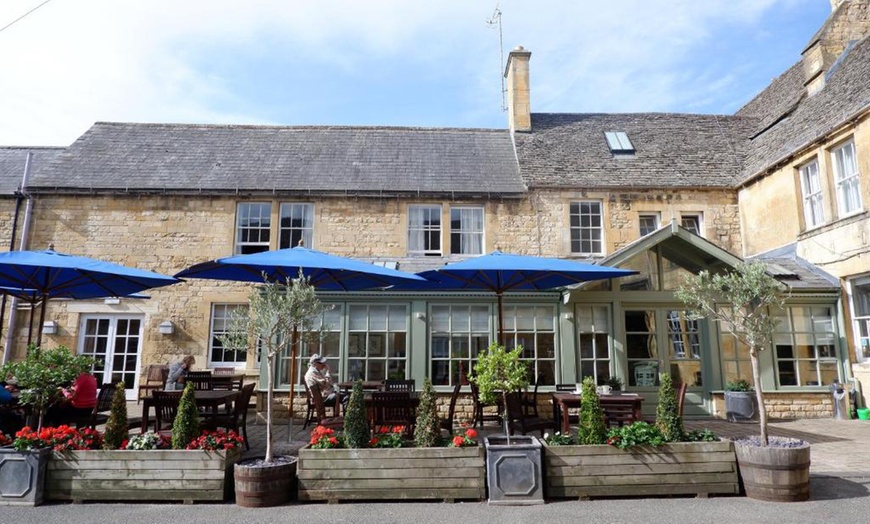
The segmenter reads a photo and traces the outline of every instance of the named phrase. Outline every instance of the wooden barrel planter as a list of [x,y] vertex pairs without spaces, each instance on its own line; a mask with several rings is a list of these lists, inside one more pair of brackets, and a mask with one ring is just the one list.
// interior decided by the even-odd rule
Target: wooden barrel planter
[[283,458],[284,461],[271,464],[259,464],[255,462],[237,463],[234,470],[234,477],[236,504],[243,507],[271,507],[286,504],[291,498],[296,472],[296,458]]
[[[808,442],[770,437],[770,446],[764,447],[751,442],[738,440],[734,442],[739,469],[746,495],[750,498],[767,501],[786,502],[805,501],[809,499],[810,459],[810,446]],[[795,447],[777,447],[783,441],[789,441],[785,444]]]

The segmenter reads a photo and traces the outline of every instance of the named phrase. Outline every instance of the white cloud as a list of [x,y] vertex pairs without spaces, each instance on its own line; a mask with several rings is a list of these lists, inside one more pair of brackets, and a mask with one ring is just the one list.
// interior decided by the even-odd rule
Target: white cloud
[[[365,102],[379,97],[355,90],[377,65],[378,74],[396,73],[380,80],[383,85],[401,85],[412,67],[427,67],[429,83],[416,103],[456,109],[445,120],[460,125],[503,125],[497,106],[500,86],[498,32],[485,25],[496,2],[452,0],[438,2],[378,1],[176,0],[121,2],[114,0],[54,0],[0,34],[0,144],[66,145],[97,120],[179,122],[276,123],[285,118],[270,106],[261,106],[258,94],[238,88],[267,83],[278,74],[286,75],[287,106],[311,104],[321,91],[356,97],[369,116],[383,113]],[[699,46],[711,46],[710,37],[722,24],[757,27],[771,8],[798,9],[815,0],[625,0],[609,2],[502,0],[505,51],[521,44],[532,50],[532,110],[541,112],[667,110],[700,107],[737,81],[732,71],[690,70],[692,56]],[[335,71],[345,84],[335,87],[301,85],[300,72],[281,68],[316,66]],[[38,4],[41,0],[5,0],[0,3],[0,27]],[[342,122],[342,115],[323,115],[323,121]],[[434,100],[442,90],[454,98]]]

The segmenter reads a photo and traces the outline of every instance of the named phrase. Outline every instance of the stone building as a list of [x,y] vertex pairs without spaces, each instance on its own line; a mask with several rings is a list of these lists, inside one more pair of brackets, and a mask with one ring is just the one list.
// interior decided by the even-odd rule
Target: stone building
[[[688,386],[686,415],[721,414],[721,392],[727,381],[749,376],[747,352],[714,324],[690,319],[672,294],[684,274],[730,266],[745,258],[761,259],[791,291],[773,349],[762,354],[763,381],[773,416],[830,416],[829,383],[861,374],[868,347],[866,202],[870,161],[867,125],[870,40],[865,38],[868,0],[835,2],[832,15],[804,52],[804,57],[735,115],[656,114],[541,114],[531,112],[530,51],[517,47],[506,64],[509,116],[507,129],[249,126],[98,123],[66,149],[36,151],[37,165],[22,186],[22,149],[0,148],[0,242],[10,242],[18,195],[18,235],[26,224],[30,250],[48,247],[172,275],[195,263],[224,256],[294,246],[302,239],[307,247],[415,272],[494,250],[581,260],[637,270],[639,275],[549,292],[508,294],[504,308],[509,345],[521,345],[542,391],[592,375],[599,381],[615,376],[646,398],[645,409],[654,410],[658,372],[668,371]],[[496,339],[495,298],[484,292],[388,291],[321,294],[334,307],[322,319],[328,336],[302,354],[324,353],[340,379],[430,378],[443,393],[469,369],[477,352]],[[44,340],[105,358],[105,373],[135,386],[145,366],[195,354],[199,367],[237,367],[256,377],[262,373],[255,355],[225,351],[216,338],[231,310],[245,307],[250,285],[194,280],[148,292],[151,298],[50,303],[49,318],[59,329]],[[27,311],[5,307],[4,358],[20,358],[26,341]],[[276,382],[287,391],[290,363],[283,358]],[[161,334],[158,325],[172,324],[172,334]]]

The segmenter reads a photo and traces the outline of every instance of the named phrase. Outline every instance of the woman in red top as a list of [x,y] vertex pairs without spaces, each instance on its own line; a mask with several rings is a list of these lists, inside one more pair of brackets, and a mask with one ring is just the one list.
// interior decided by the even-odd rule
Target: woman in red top
[[77,377],[70,388],[63,390],[64,400],[50,407],[46,415],[46,424],[56,426],[61,424],[74,422],[89,417],[97,403],[97,382],[95,377],[88,373],[83,373]]

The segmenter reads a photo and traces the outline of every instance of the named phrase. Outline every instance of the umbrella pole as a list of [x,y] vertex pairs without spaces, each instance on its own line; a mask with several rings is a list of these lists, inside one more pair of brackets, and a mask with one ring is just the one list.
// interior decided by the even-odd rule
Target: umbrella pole
[[[43,298],[40,310],[40,316],[37,333],[37,340],[36,345],[41,347],[42,331],[42,327],[44,323],[45,316],[47,304],[47,297],[43,297]],[[32,323],[32,316],[31,321]]]
[[294,409],[294,398],[296,378],[296,365],[298,338],[298,327],[294,324],[291,342],[290,375],[289,405],[288,438],[288,442],[292,442],[292,436]]
[[34,314],[35,304],[31,303],[29,318],[27,345],[29,347],[32,341],[33,328]]
[[506,346],[504,338],[503,313],[503,295],[500,291],[497,295],[498,313],[499,335],[499,342],[502,346]]

